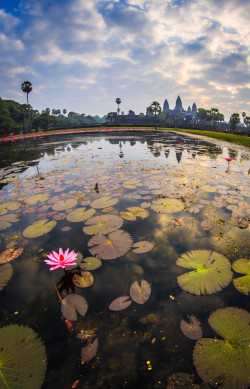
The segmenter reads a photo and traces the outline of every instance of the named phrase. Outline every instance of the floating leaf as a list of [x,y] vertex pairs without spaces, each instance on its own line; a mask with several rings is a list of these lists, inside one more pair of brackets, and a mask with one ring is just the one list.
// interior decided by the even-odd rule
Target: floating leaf
[[77,200],[72,198],[71,199],[61,200],[55,202],[52,207],[53,210],[60,211],[67,210],[73,208],[76,204],[77,206]]
[[234,278],[233,281],[235,288],[242,293],[248,295],[250,292],[250,260],[248,259],[244,258],[236,261],[232,264],[232,268],[235,272],[243,274],[245,274],[245,276]]
[[180,328],[184,335],[190,339],[194,340],[198,340],[202,338],[203,332],[200,321],[194,316],[188,316],[189,322],[186,321],[182,319],[180,323]]
[[13,272],[13,269],[10,263],[6,263],[0,266],[0,291],[5,287],[12,276]]
[[102,216],[97,216],[90,219],[85,223],[88,226],[83,228],[84,233],[89,234],[87,235],[98,234],[107,234],[113,232],[117,230],[121,227],[123,223],[123,219],[118,216],[114,215],[100,215]]
[[83,271],[82,270],[81,275],[75,274],[74,275],[72,279],[74,285],[80,288],[84,288],[89,287],[93,284],[94,280],[94,278],[92,274],[88,271]]
[[66,232],[72,229],[70,228],[72,227],[65,227],[61,228],[62,233],[63,232]]
[[145,253],[151,251],[154,247],[154,243],[149,242],[145,241],[141,241],[133,244],[133,245],[131,246],[136,248],[132,250],[133,252],[138,254]]
[[50,219],[43,219],[38,221],[37,221],[26,228],[23,232],[23,236],[27,238],[35,238],[46,234],[52,230],[56,225],[58,223],[54,220],[50,221],[47,221]]
[[81,222],[86,220],[92,217],[96,212],[96,210],[94,209],[90,209],[86,211],[85,212],[86,208],[84,207],[79,207],[74,210],[67,215],[66,219],[71,222]]
[[159,213],[165,214],[166,213],[173,213],[180,212],[183,208],[184,210],[184,206],[183,202],[177,199],[163,198],[155,200],[154,200],[152,204],[151,209]]
[[206,192],[216,192],[217,188],[216,186],[204,185],[200,187],[202,188],[201,189]]
[[132,302],[132,300],[127,300],[131,297],[127,296],[123,296],[116,299],[109,305],[109,309],[115,311],[119,311],[127,308]]
[[127,189],[134,189],[138,187],[143,185],[141,181],[137,179],[130,179],[125,181],[124,181],[122,186]]
[[91,340],[88,341],[87,346],[83,347],[82,346],[81,353],[81,361],[84,363],[89,362],[95,355],[97,351],[98,347],[98,339],[96,338],[92,344]]
[[141,287],[138,283],[138,281],[136,281],[131,285],[130,290],[130,295],[133,301],[134,301],[139,304],[144,304],[149,298],[151,294],[151,288],[148,282],[144,280],[141,281]]
[[45,374],[47,361],[45,348],[42,342],[34,331],[28,327],[16,325],[2,327],[0,330],[0,378],[0,387],[3,389],[18,388],[33,389],[37,389],[41,388]]
[[94,208],[100,209],[110,207],[118,203],[119,200],[117,198],[107,197],[102,197],[100,198],[95,200],[89,205],[93,208]]
[[77,310],[80,315],[85,316],[86,313],[88,308],[87,302],[85,298],[77,294],[68,294],[63,300],[61,304],[61,311],[65,319],[66,319],[70,321],[77,321]]
[[17,210],[22,204],[18,201],[10,201],[8,202],[7,202],[0,204],[0,215],[6,214],[8,210]]
[[36,194],[28,197],[24,199],[24,202],[29,205],[33,205],[39,202],[43,202],[47,201],[50,197],[50,194],[48,193],[39,193],[41,194]]
[[91,257],[87,257],[83,259],[83,260],[79,265],[81,269],[86,270],[94,270],[100,267],[102,264],[101,260],[99,258]]
[[131,246],[133,242],[131,236],[126,232],[122,230],[118,230],[109,234],[108,237],[102,235],[96,235],[90,239],[88,243],[88,247],[90,252],[93,256],[97,256],[99,258],[108,260],[117,258],[127,253]]
[[22,248],[17,249],[9,248],[0,254],[0,264],[8,263],[9,262],[19,257],[22,253],[24,249]]
[[190,269],[194,269],[195,270],[177,277],[178,285],[185,290],[196,295],[216,293],[224,288],[231,282],[232,276],[231,266],[226,257],[216,252],[208,250],[194,250],[184,254],[178,258],[176,263],[178,266]]
[[123,219],[134,221],[135,221],[137,217],[141,217],[143,219],[149,216],[149,214],[147,210],[139,207],[128,207],[127,210],[127,212],[121,212],[120,215]]
[[250,315],[247,311],[241,309],[229,307],[230,308],[220,309],[212,313],[208,321],[213,330],[224,339],[200,339],[196,344],[193,353],[194,364],[200,377],[206,382],[213,386],[218,386],[224,389],[247,389],[250,384],[249,374],[250,368],[250,355],[249,351],[250,335],[249,327]]
[[78,252],[77,255],[76,260],[73,261],[77,264],[76,265],[68,266],[67,265],[67,270],[72,270],[79,266],[80,262],[81,263],[83,256],[82,254]]
[[151,203],[149,202],[144,202],[140,204],[140,207],[145,209],[150,207],[151,205]]

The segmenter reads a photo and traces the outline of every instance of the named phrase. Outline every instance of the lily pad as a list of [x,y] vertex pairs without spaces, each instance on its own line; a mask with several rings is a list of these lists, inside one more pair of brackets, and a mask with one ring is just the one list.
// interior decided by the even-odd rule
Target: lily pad
[[87,226],[83,228],[84,233],[89,234],[87,235],[100,234],[107,234],[113,232],[117,230],[121,227],[123,223],[123,219],[121,217],[114,215],[100,215],[102,216],[97,216],[90,219],[85,223]]
[[139,207],[128,207],[126,212],[120,212],[120,216],[124,219],[128,220],[135,221],[137,217],[141,217],[143,219],[149,216],[149,214],[147,210]]
[[17,388],[34,389],[40,389],[44,379],[47,361],[45,348],[42,342],[31,328],[24,326],[13,325],[0,328],[0,373],[0,387],[3,389]]
[[27,238],[35,238],[46,234],[52,230],[56,225],[57,223],[55,220],[49,221],[49,219],[44,219],[37,221],[27,227],[23,232],[23,236]]
[[93,284],[94,280],[94,278],[92,274],[88,271],[83,271],[82,270],[81,275],[75,274],[74,275],[72,279],[74,285],[80,288],[85,288],[89,287]]
[[6,215],[0,216],[0,230],[3,230],[11,226],[13,222],[18,222],[21,218],[21,214],[11,213]]
[[87,344],[87,346],[83,347],[82,346],[81,353],[81,361],[84,363],[89,362],[95,355],[97,351],[98,347],[98,339],[96,338],[92,343],[90,339]]
[[39,193],[41,194],[36,194],[28,197],[24,199],[24,202],[29,205],[33,205],[39,202],[43,202],[47,201],[50,197],[50,194],[48,193]]
[[92,202],[91,201],[90,207],[100,209],[110,207],[118,203],[119,200],[116,198],[108,197],[102,197],[97,199]]
[[71,222],[81,222],[86,220],[92,217],[96,212],[96,210],[94,209],[90,209],[86,211],[85,212],[86,208],[84,207],[80,207],[78,208],[77,208],[71,212],[66,216],[66,219]]
[[232,277],[231,264],[225,256],[216,252],[208,250],[194,250],[184,254],[178,258],[176,263],[178,266],[194,270],[188,273],[183,274],[177,278],[178,283],[182,289],[195,295],[208,294],[212,294],[221,290],[231,282]]
[[154,200],[150,208],[156,212],[164,214],[167,213],[174,213],[179,212],[184,209],[184,206],[183,202],[177,199],[166,198],[162,198],[160,199]]
[[10,263],[6,263],[0,266],[0,291],[5,287],[12,276],[13,272],[13,269]]
[[245,258],[236,261],[232,264],[232,268],[235,272],[240,273],[245,275],[241,277],[235,278],[233,280],[234,285],[237,290],[244,294],[249,295],[250,291],[250,260]]
[[127,300],[130,299],[130,296],[122,296],[116,299],[109,305],[109,309],[115,311],[119,311],[127,308],[132,302],[132,300]]
[[108,260],[117,258],[127,253],[132,245],[133,241],[130,235],[126,232],[122,230],[118,230],[111,233],[107,237],[103,235],[96,235],[90,239],[88,243],[88,247],[90,252],[93,256],[97,256],[99,259],[103,259]]
[[151,251],[154,247],[154,243],[145,241],[141,241],[133,244],[132,247],[134,247],[133,252],[138,254],[145,253]]
[[61,307],[61,311],[64,318],[70,321],[77,321],[77,310],[80,315],[85,316],[86,312],[87,312],[88,306],[87,302],[85,298],[77,294],[69,294],[62,300]]
[[82,260],[83,259],[83,255],[82,254],[78,252],[77,255],[76,260],[73,261],[77,264],[76,265],[68,266],[67,265],[67,270],[72,270],[78,267]]
[[0,206],[0,215],[6,214],[8,210],[17,210],[22,204],[18,201],[8,201],[10,202],[1,203]]
[[71,199],[61,200],[58,201],[53,204],[52,209],[58,211],[62,211],[67,210],[73,208],[76,204],[77,206],[77,200],[72,198]]
[[130,179],[125,181],[124,181],[122,185],[124,188],[129,189],[136,189],[138,187],[143,186],[142,182],[140,180],[136,179]]
[[182,319],[180,323],[180,328],[184,335],[190,339],[194,340],[198,340],[202,338],[203,332],[200,321],[194,316],[188,316],[189,321],[188,322]]
[[86,270],[94,270],[98,268],[102,265],[102,263],[100,259],[95,257],[87,257],[83,259],[83,260],[79,265],[81,269]]
[[132,299],[134,301],[139,304],[144,304],[149,298],[151,294],[151,287],[149,283],[147,281],[143,280],[141,281],[141,285],[139,285],[138,281],[136,281],[131,285],[130,290],[130,296]]
[[9,262],[19,257],[22,253],[24,249],[24,248],[15,249],[11,248],[9,248],[0,254],[0,264],[4,264]]
[[213,330],[224,339],[208,339],[204,338],[196,342],[193,354],[194,364],[200,377],[206,382],[213,386],[229,389],[247,389],[250,384],[249,372],[250,370],[250,355],[249,351],[250,335],[249,327],[250,315],[247,311],[237,308],[229,307],[228,308],[220,309],[212,313],[208,321]]

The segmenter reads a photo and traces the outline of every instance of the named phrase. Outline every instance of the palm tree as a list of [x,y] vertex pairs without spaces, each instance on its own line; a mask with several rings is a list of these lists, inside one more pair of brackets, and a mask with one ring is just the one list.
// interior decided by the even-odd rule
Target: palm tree
[[161,112],[161,107],[159,102],[155,101],[153,101],[149,108],[150,108],[150,113],[154,113],[155,117],[155,129],[157,129],[156,126],[156,114],[162,113]]
[[117,112],[119,116],[120,109],[119,106],[120,102],[121,104],[121,100],[119,97],[118,99],[117,97],[116,102],[118,105]]
[[27,105],[29,104],[28,99],[28,95],[32,90],[32,85],[30,81],[24,81],[23,83],[22,81],[21,87],[22,91],[27,94]]

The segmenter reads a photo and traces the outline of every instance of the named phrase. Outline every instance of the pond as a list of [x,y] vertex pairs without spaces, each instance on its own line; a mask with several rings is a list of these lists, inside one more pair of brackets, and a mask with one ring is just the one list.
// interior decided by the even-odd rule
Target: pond
[[[0,337],[1,387],[57,389],[68,388],[172,388],[187,387],[208,388],[214,386],[226,388],[248,388],[249,382],[249,292],[250,153],[247,148],[172,132],[142,132],[54,136],[27,140],[0,146],[0,314],[1,320]],[[52,251],[61,265],[67,257],[66,248],[70,251],[77,264],[49,271],[53,267],[45,262]]]

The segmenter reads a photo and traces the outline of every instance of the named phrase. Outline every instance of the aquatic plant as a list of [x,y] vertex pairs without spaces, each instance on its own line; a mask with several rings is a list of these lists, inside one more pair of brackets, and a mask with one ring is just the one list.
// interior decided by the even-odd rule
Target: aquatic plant
[[83,231],[84,233],[89,235],[100,234],[107,234],[113,232],[117,230],[121,227],[123,223],[123,219],[120,217],[116,215],[103,215],[99,216],[96,216],[90,219],[85,223],[87,227],[83,227]]
[[186,291],[196,295],[207,294],[212,294],[221,290],[231,282],[232,276],[231,265],[226,257],[216,252],[208,250],[193,250],[182,255],[177,259],[176,264],[181,267],[195,270],[184,274],[178,277],[177,280],[180,287]]
[[250,292],[250,260],[245,258],[236,261],[232,264],[232,268],[235,272],[243,274],[245,274],[246,275],[241,277],[235,278],[233,280],[234,286],[235,286],[237,290],[244,294],[248,295]]
[[6,263],[0,266],[0,291],[5,287],[12,276],[13,272],[13,269],[10,263]]
[[209,324],[217,334],[224,339],[209,339],[203,338],[196,343],[193,353],[194,364],[200,377],[205,381],[211,385],[225,389],[248,389],[250,382],[249,374],[250,368],[250,355],[249,351],[250,333],[249,329],[250,315],[247,311],[238,308],[228,307],[229,308],[220,309],[212,313],[208,320]]
[[54,251],[48,255],[46,256],[50,259],[49,260],[45,260],[46,264],[50,265],[54,265],[50,268],[50,270],[54,270],[59,268],[63,268],[63,269],[68,266],[76,265],[77,264],[75,261],[77,257],[77,253],[75,253],[73,249],[70,253],[69,251],[69,247],[64,253],[62,249],[63,248],[59,248],[59,254]]
[[77,321],[77,312],[84,317],[88,309],[88,305],[86,299],[83,297],[77,294],[69,294],[62,300],[61,305],[61,310],[62,314],[66,320],[73,321]]
[[183,202],[177,199],[165,198],[159,198],[161,199],[154,200],[152,205],[151,208],[153,210],[156,212],[164,214],[167,213],[175,213],[180,211],[185,208]]
[[23,236],[26,238],[34,238],[39,237],[46,234],[52,230],[56,225],[57,223],[55,220],[49,221],[49,219],[43,219],[38,221],[37,221],[27,227],[23,232]]
[[46,369],[47,360],[45,347],[34,331],[30,328],[26,326],[13,325],[0,328],[0,387],[3,389],[19,388],[32,389],[40,389],[43,381]]

